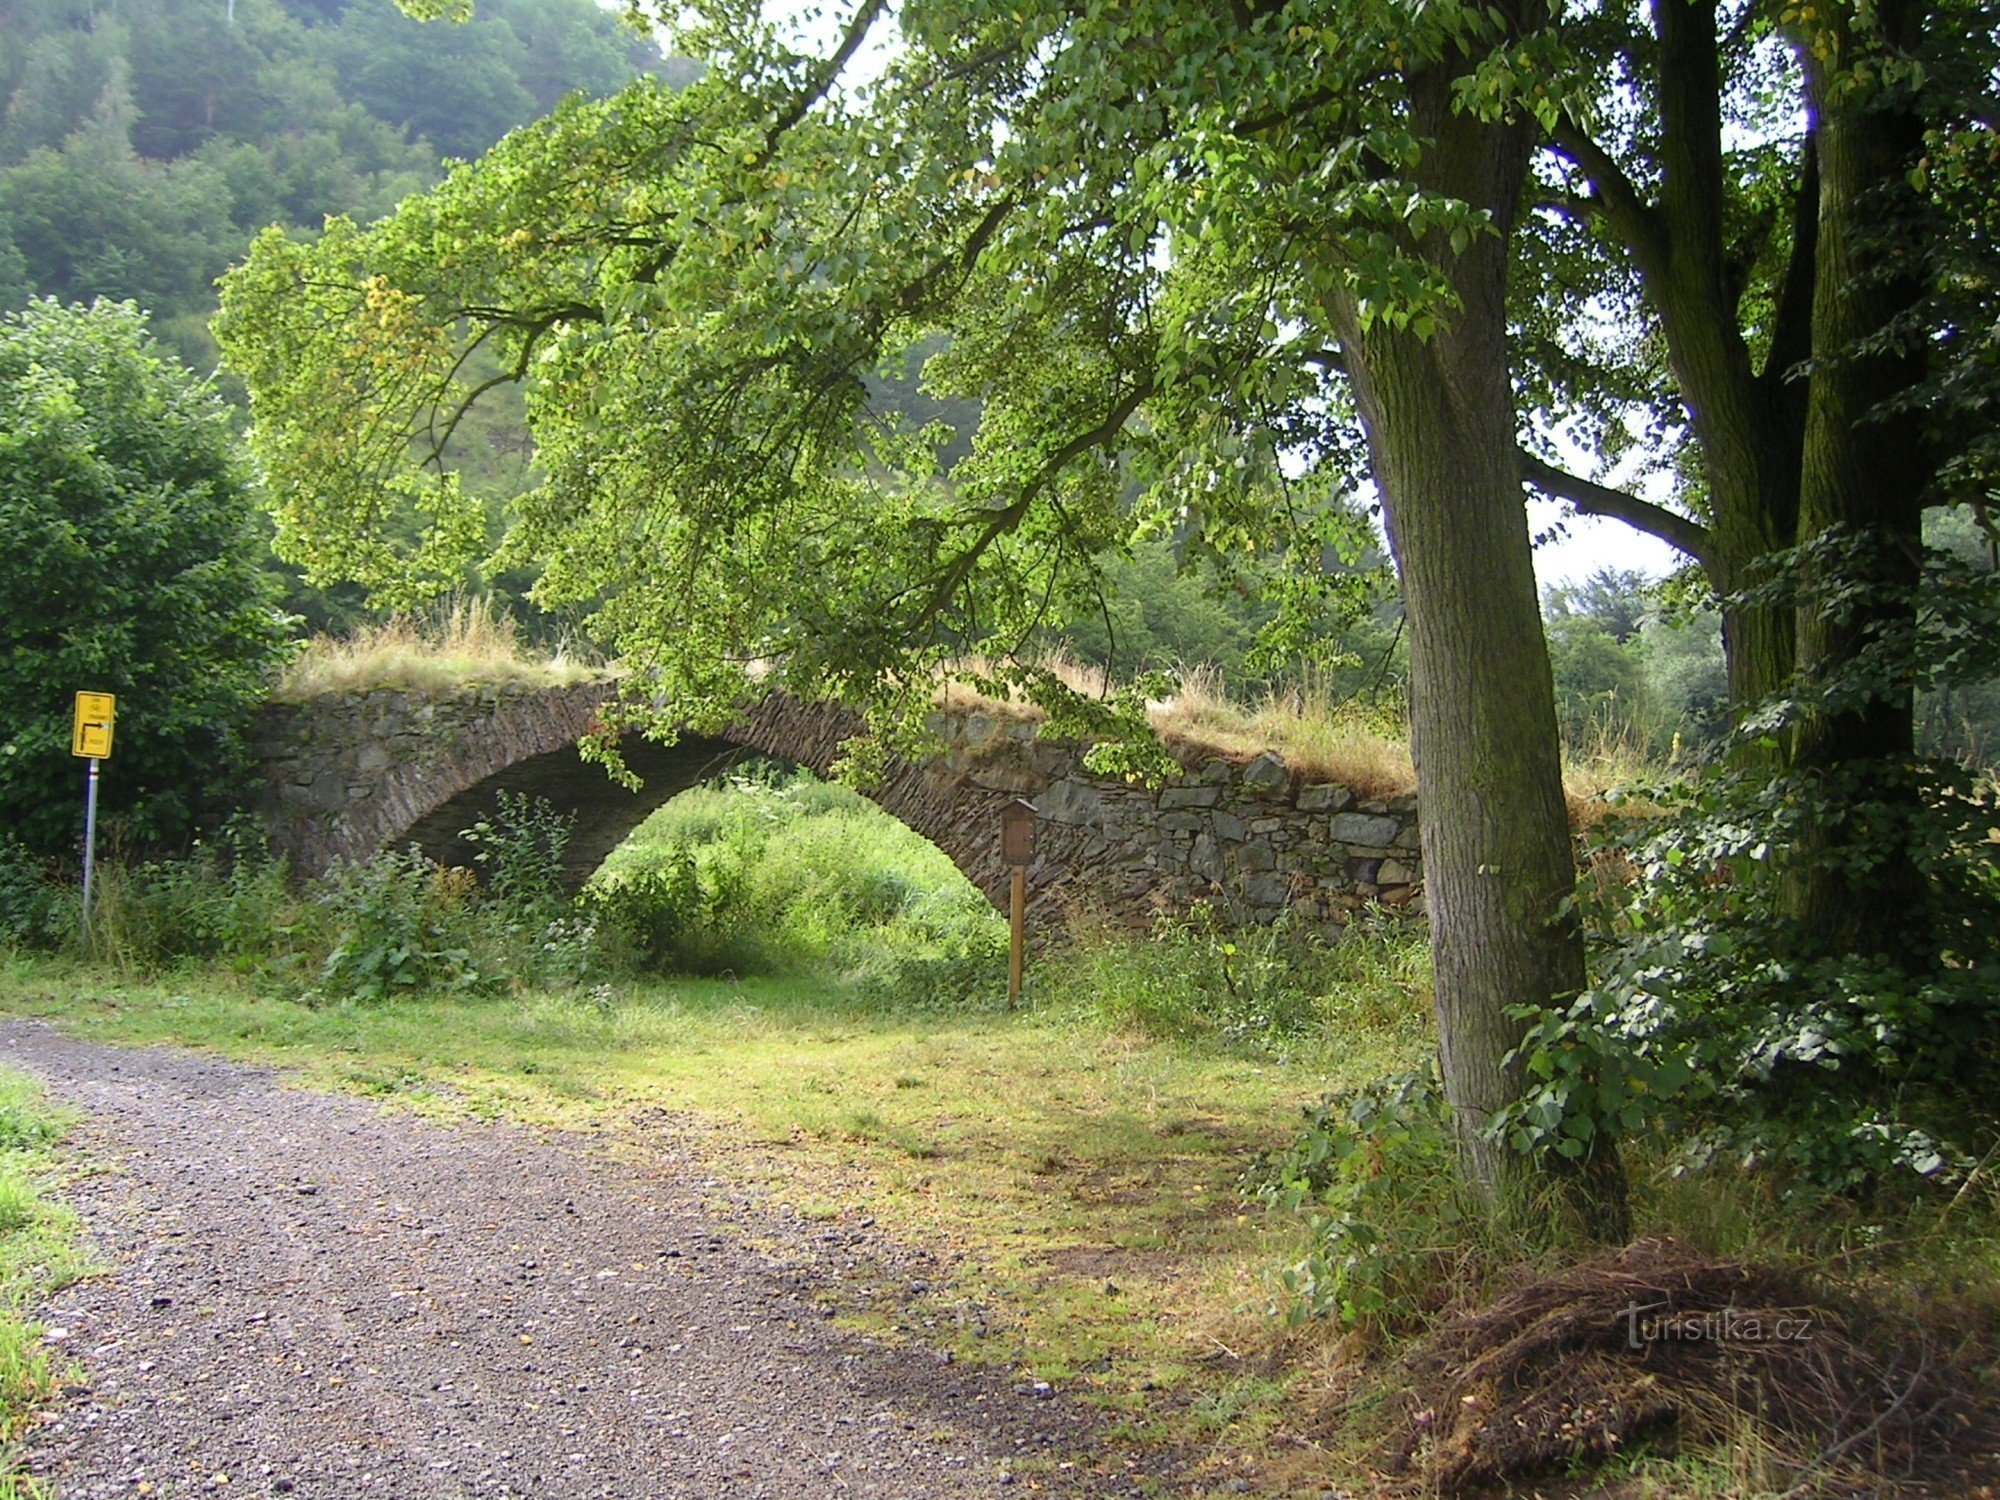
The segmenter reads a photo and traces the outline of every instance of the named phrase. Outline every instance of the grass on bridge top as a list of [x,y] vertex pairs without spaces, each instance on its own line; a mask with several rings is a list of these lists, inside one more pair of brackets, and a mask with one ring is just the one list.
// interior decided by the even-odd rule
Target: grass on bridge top
[[[1341,784],[1362,800],[1400,797],[1417,791],[1406,726],[1395,707],[1341,700],[1324,682],[1309,678],[1266,691],[1248,703],[1231,697],[1217,669],[1197,664],[1180,672],[1173,694],[1149,704],[1149,721],[1164,743],[1191,758],[1212,754],[1240,762],[1274,751],[1302,778]],[[497,686],[558,688],[610,677],[615,669],[587,649],[564,643],[546,651],[526,643],[515,620],[485,596],[456,596],[430,615],[400,616],[341,638],[316,636],[291,660],[273,691],[283,701],[385,689],[440,694]],[[1564,773],[1573,822],[1584,828],[1603,814],[1600,794],[1609,788],[1651,778],[1661,772],[1627,736],[1607,732],[1567,755]],[[952,712],[986,711],[1037,722],[1042,711],[1025,701],[995,701],[954,680],[939,687],[939,703]],[[1080,694],[1101,695],[1109,689],[1104,672],[1052,649],[1035,661]]]
[[[612,669],[591,653],[566,644],[545,651],[528,645],[514,620],[486,598],[459,596],[429,615],[402,615],[342,637],[315,636],[291,659],[273,690],[283,702],[384,689],[440,694],[493,686],[561,687],[608,677]],[[1152,726],[1169,746],[1244,761],[1273,750],[1304,777],[1341,783],[1363,799],[1396,797],[1415,791],[1415,778],[1403,725],[1393,712],[1346,704],[1312,681],[1268,692],[1249,704],[1231,700],[1216,669],[1197,665],[1181,673],[1174,693],[1149,705]],[[955,681],[940,688],[939,703],[952,711],[982,710],[1038,721],[1040,710],[1024,702],[996,702]],[[1081,694],[1100,695],[1108,691],[1104,673],[1051,651],[1037,660]]]
[[536,649],[523,640],[518,623],[487,596],[459,595],[427,615],[400,615],[342,637],[314,636],[289,661],[274,687],[274,696],[289,702],[329,695],[388,689],[443,695],[489,686],[560,687],[605,678],[609,672],[593,654],[562,644],[551,650]]

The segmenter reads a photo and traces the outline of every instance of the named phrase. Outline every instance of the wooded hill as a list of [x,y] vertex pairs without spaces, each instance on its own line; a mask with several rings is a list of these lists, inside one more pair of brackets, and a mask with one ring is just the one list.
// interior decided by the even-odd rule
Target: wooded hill
[[378,0],[0,0],[0,307],[18,307],[30,296],[131,299],[152,313],[156,329],[202,370],[216,363],[206,324],[216,305],[214,281],[267,223],[316,228],[330,212],[372,219],[440,177],[442,157],[475,158],[513,127],[543,115],[568,92],[608,95],[640,71],[671,72],[674,66],[589,0],[484,0],[464,25],[422,25]]

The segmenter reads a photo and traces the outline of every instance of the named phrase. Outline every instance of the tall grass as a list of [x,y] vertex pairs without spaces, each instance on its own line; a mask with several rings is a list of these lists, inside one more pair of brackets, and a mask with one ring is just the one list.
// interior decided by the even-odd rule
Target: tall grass
[[[44,1185],[54,1166],[51,1152],[67,1128],[67,1118],[29,1077],[12,1069],[0,1068],[0,1441],[10,1445],[24,1431],[38,1407],[57,1395],[63,1376],[30,1313],[36,1305],[89,1270],[89,1261],[79,1242],[79,1225],[74,1212],[44,1196]],[[10,1447],[0,1450],[0,1496],[41,1493],[18,1465]]]
[[1181,673],[1175,693],[1151,707],[1148,717],[1165,741],[1245,759],[1266,749],[1280,754],[1291,768],[1312,779],[1338,782],[1365,799],[1396,797],[1414,792],[1416,783],[1401,706],[1339,698],[1325,679],[1312,674],[1267,691],[1252,703],[1240,704],[1230,698],[1218,670],[1200,666]]
[[428,613],[400,615],[341,637],[316,636],[289,662],[274,691],[277,697],[296,701],[327,694],[387,688],[447,694],[463,687],[507,685],[563,686],[603,676],[603,666],[566,643],[549,652],[532,649],[522,640],[517,622],[488,597],[458,594]]
[[1000,990],[1005,924],[942,851],[847,788],[800,773],[735,777],[681,794],[653,815],[605,864],[587,895],[609,924],[637,941],[642,963],[686,972],[748,974],[816,974],[876,998],[921,1005],[992,999]]

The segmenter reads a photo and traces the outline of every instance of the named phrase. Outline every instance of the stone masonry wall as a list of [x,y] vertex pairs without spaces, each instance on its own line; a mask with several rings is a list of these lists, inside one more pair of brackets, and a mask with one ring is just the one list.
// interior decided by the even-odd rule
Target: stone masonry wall
[[[1084,913],[1134,926],[1205,900],[1236,921],[1268,921],[1288,912],[1304,923],[1336,930],[1366,903],[1422,909],[1415,799],[1359,801],[1343,786],[1305,780],[1272,753],[1241,761],[1186,751],[1181,772],[1156,788],[1094,773],[1083,766],[1083,745],[1040,739],[1033,724],[996,712],[938,719],[943,751],[923,763],[893,761],[870,797],[944,850],[997,904],[1004,901],[1009,876],[998,850],[999,809],[1016,795],[1032,801],[1041,816],[1028,892],[1039,926]],[[591,683],[564,689],[491,689],[448,700],[384,690],[267,707],[254,738],[266,773],[258,804],[276,843],[305,875],[415,838],[433,856],[450,859],[455,832],[483,813],[501,786],[545,796],[577,817],[575,883],[659,802],[747,752],[772,756],[825,774],[859,724],[845,709],[773,696],[747,708],[740,725],[720,740],[691,740],[669,750],[633,740],[626,751],[647,787],[632,795],[580,760],[572,747],[591,726],[610,687]]]

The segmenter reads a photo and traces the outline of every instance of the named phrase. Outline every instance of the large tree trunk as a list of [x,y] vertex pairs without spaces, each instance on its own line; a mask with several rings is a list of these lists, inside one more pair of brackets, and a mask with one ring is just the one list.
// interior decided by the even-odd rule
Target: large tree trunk
[[[1924,377],[1923,341],[1911,337],[1907,349],[1871,343],[1922,300],[1921,206],[1906,178],[1923,145],[1923,121],[1912,106],[1852,80],[1854,64],[1883,51],[1905,53],[1914,45],[1925,7],[1895,0],[1874,9],[1875,36],[1858,36],[1844,7],[1830,7],[1823,51],[1804,48],[1819,153],[1819,226],[1812,324],[1815,361],[1808,386],[1797,539],[1808,544],[1839,532],[1853,549],[1841,563],[1821,562],[1807,568],[1796,620],[1799,671],[1806,705],[1793,737],[1793,768],[1810,777],[1841,777],[1833,797],[1838,808],[1913,796],[1906,771],[1914,750],[1912,690],[1883,676],[1893,662],[1862,663],[1872,641],[1906,635],[1914,625],[1921,558],[1921,507],[1928,480],[1921,423],[1915,413],[1889,407]],[[1923,942],[1923,889],[1907,851],[1870,848],[1866,885],[1839,868],[1883,836],[1864,819],[1833,815],[1809,836],[1787,898],[1813,952],[1890,952]],[[1845,692],[1829,707],[1814,694],[1860,669],[1877,683],[1865,696]],[[1829,607],[1826,595],[1838,584],[1852,601],[1854,583],[1867,586],[1857,601]]]
[[[1419,175],[1431,186],[1494,214],[1497,231],[1455,256],[1428,242],[1419,248],[1444,263],[1463,304],[1429,340],[1378,321],[1365,328],[1351,297],[1331,298],[1387,518],[1410,634],[1413,751],[1425,810],[1422,831],[1443,1081],[1471,1178],[1496,1200],[1517,1183],[1526,1163],[1489,1137],[1493,1113],[1523,1095],[1526,1079],[1506,1058],[1525,1030],[1510,1007],[1543,1007],[1580,991],[1586,980],[1581,932],[1564,907],[1576,880],[1562,782],[1553,688],[1515,459],[1514,397],[1508,371],[1505,302],[1508,236],[1533,140],[1524,128],[1469,120],[1452,110],[1446,76],[1413,79],[1417,134],[1432,141]],[[1589,1225],[1602,1236],[1621,1237],[1626,1229],[1622,1172],[1608,1143],[1570,1184]]]
[[1784,376],[1800,352],[1785,337],[1788,320],[1802,321],[1808,287],[1788,285],[1781,300],[1778,334],[1761,373],[1741,330],[1727,237],[1722,73],[1715,0],[1659,0],[1654,12],[1659,44],[1662,179],[1656,216],[1628,230],[1638,248],[1648,291],[1660,313],[1668,357],[1697,439],[1711,503],[1709,580],[1721,598],[1730,705],[1740,713],[1784,688],[1795,667],[1794,621],[1782,605],[1747,603],[1732,597],[1754,582],[1758,560],[1792,545],[1796,513],[1801,403]]

